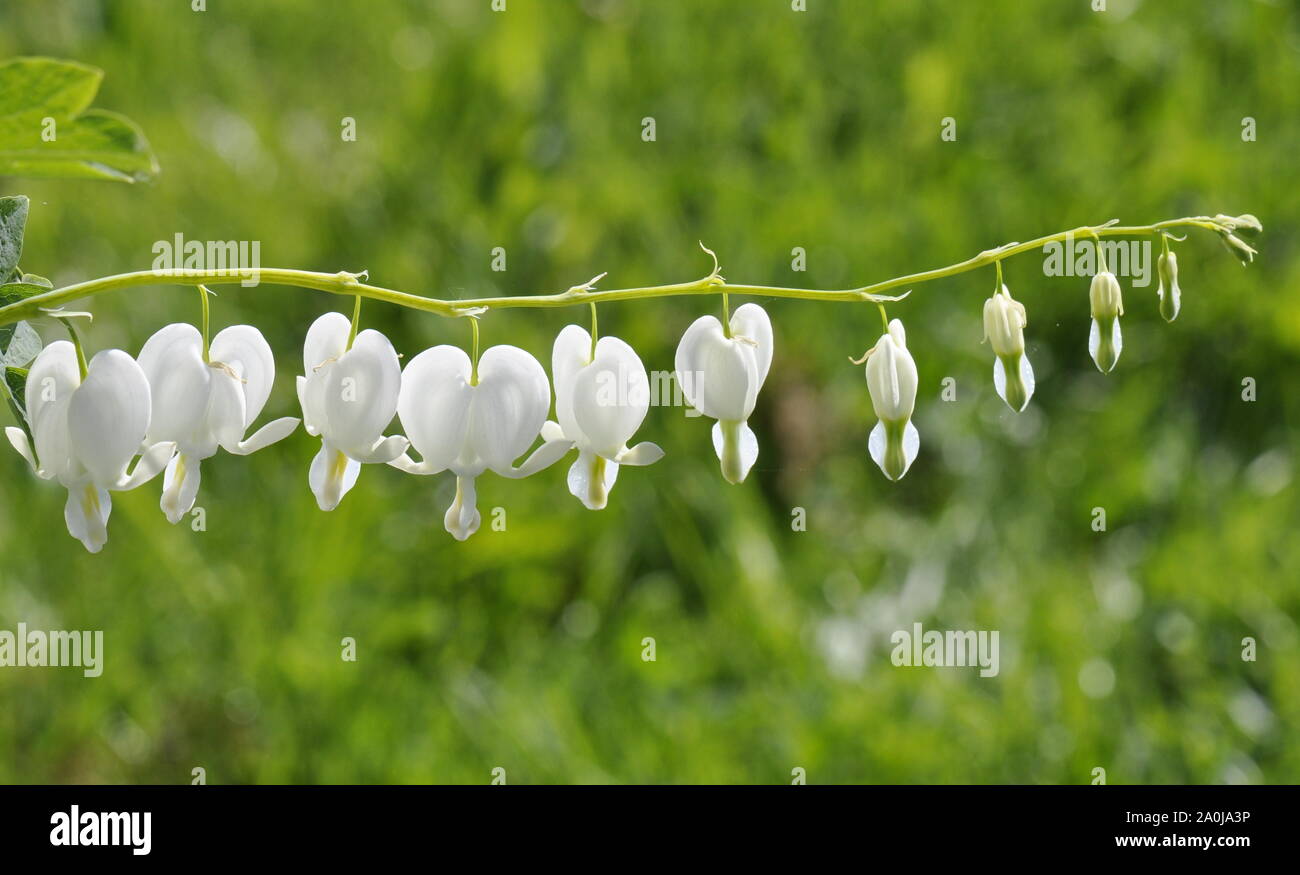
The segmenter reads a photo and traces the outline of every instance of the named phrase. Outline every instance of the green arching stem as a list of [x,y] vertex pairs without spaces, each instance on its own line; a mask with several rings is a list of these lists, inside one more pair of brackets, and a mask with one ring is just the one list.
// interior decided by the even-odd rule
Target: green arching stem
[[722,326],[724,337],[730,339],[732,335],[730,323],[730,312],[728,291],[724,288],[722,291],[722,303],[723,315]]
[[206,286],[199,284],[198,288],[201,304],[202,357],[205,364],[210,363],[210,318],[208,297],[210,293]]
[[590,303],[591,323],[590,361],[594,361],[596,355],[596,351],[598,339],[598,324],[596,304],[593,302]]
[[885,308],[883,304],[877,304],[882,322],[884,333],[889,334],[889,320]]
[[1075,236],[1143,236],[1174,228],[1199,228],[1223,234],[1225,226],[1211,217],[1203,216],[1168,220],[1148,225],[1131,226],[1111,225],[1085,226],[985,251],[955,264],[894,278],[853,289],[821,290],[727,283],[714,273],[699,280],[666,285],[597,291],[579,286],[557,294],[492,297],[457,301],[428,297],[366,284],[349,272],[327,273],[291,269],[265,268],[245,270],[192,270],[183,268],[139,271],[86,281],[46,292],[0,307],[0,326],[32,318],[68,302],[126,288],[165,284],[232,284],[252,280],[271,285],[287,285],[371,299],[448,317],[466,316],[469,310],[566,307],[581,304],[722,293],[762,297],[848,302],[892,302],[906,297],[886,295],[889,291],[963,273]]
[[60,319],[66,328],[69,334],[76,353],[80,377],[80,380],[84,382],[88,372],[88,366],[81,340],[71,320],[72,319]]
[[996,281],[995,294],[1002,290],[1004,283],[1002,263],[1001,259],[998,259],[994,262],[996,270]]
[[350,350],[352,347],[358,332],[359,323],[362,299],[362,295],[358,294],[355,297],[354,311],[351,321],[350,330],[346,349]]

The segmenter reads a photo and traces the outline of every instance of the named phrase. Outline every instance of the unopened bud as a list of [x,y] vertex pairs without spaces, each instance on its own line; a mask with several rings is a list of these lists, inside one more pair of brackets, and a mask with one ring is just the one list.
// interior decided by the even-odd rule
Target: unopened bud
[[1000,356],[1014,355],[1024,352],[1024,343],[1023,330],[1027,324],[1026,312],[1023,304],[1012,299],[1009,291],[1004,284],[1000,291],[992,296],[985,302],[983,314],[984,320],[985,339],[989,341],[995,353]]
[[1034,376],[1025,352],[1023,331],[1027,323],[1024,305],[1012,299],[1007,288],[1004,284],[1000,290],[987,300],[984,307],[985,336],[995,352],[994,381],[996,392],[1014,411],[1019,412],[1025,408],[1034,390]]
[[1107,271],[1099,273],[1093,278],[1090,289],[1092,320],[1089,345],[1089,351],[1098,368],[1104,373],[1111,371],[1117,362],[1122,350],[1122,337],[1119,318],[1123,313],[1122,295],[1120,286],[1114,274]]
[[1225,245],[1234,256],[1244,265],[1251,263],[1257,251],[1247,244],[1242,240],[1230,232],[1221,232],[1221,238]]
[[890,480],[899,480],[908,471],[919,450],[919,438],[916,428],[910,421],[916,398],[918,378],[915,362],[906,347],[905,331],[901,322],[895,318],[867,357],[865,372],[874,411],[880,420],[870,434],[868,448],[873,459]]
[[1180,290],[1178,282],[1178,271],[1176,254],[1171,252],[1161,254],[1158,258],[1158,269],[1159,283],[1157,291],[1159,298],[1159,308],[1161,316],[1168,322],[1172,322],[1176,319],[1180,309]]

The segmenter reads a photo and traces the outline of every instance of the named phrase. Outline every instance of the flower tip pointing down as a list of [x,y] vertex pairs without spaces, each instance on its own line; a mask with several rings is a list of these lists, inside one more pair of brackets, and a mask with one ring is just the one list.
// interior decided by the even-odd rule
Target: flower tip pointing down
[[870,434],[868,445],[870,456],[890,480],[898,481],[906,474],[919,452],[919,434],[910,421],[914,409],[918,380],[916,365],[906,346],[906,336],[902,323],[895,318],[867,357],[865,375],[874,410],[879,420]]
[[688,328],[678,346],[675,357],[675,375],[687,403],[704,415],[716,420],[712,430],[712,443],[721,464],[724,479],[733,484],[742,483],[758,456],[758,442],[747,422],[754,409],[758,394],[770,369],[774,345],[770,320],[763,308],[753,303],[746,303],[731,313],[728,336],[718,318],[703,315]]
[[999,291],[987,300],[984,307],[985,339],[989,341],[995,354],[994,369],[994,383],[997,393],[1015,413],[1025,409],[1034,391],[1034,375],[1026,353],[1023,332],[1027,324],[1026,312],[1023,304],[1012,299],[1006,286],[1002,285]]
[[1089,352],[1099,370],[1104,374],[1113,370],[1122,352],[1122,335],[1119,318],[1123,315],[1122,290],[1114,274],[1106,271],[1095,274],[1090,287],[1090,297],[1092,320],[1089,342]]

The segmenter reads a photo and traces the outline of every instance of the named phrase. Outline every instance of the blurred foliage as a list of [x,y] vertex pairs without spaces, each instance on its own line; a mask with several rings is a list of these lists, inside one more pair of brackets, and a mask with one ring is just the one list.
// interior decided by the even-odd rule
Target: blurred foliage
[[[1103,378],[1087,356],[1087,280],[1045,277],[1034,254],[1009,262],[1006,282],[1027,307],[1037,395],[1018,417],[995,397],[980,316],[992,271],[926,284],[890,313],[904,319],[921,377],[921,456],[902,484],[888,483],[865,454],[872,415],[861,370],[845,362],[873,344],[881,324],[873,307],[772,300],[778,354],[754,419],[762,455],[744,487],[722,482],[704,421],[656,407],[639,433],[669,453],[657,466],[624,471],[606,511],[589,513],[564,490],[565,463],[526,481],[481,480],[480,509],[507,508],[509,528],[456,543],[441,529],[453,482],[369,466],[337,512],[320,514],[305,481],[315,442],[301,434],[244,460],[221,455],[203,466],[207,532],[165,524],[156,483],[117,497],[105,553],[89,556],[62,527],[63,489],[35,480],[16,453],[0,452],[0,626],[105,630],[106,671],[93,681],[70,669],[0,669],[0,781],[183,782],[201,765],[212,782],[487,782],[498,765],[512,782],[786,782],[795,766],[824,782],[1087,782],[1098,765],[1112,782],[1300,781],[1300,546],[1295,473],[1300,353],[1300,204],[1287,182],[1300,138],[1300,10],[1294,2],[1086,3],[1049,0],[889,3],[811,0],[800,14],[785,1],[511,0],[500,14],[485,0],[342,2],[211,0],[200,14],[183,2],[7,2],[0,9],[0,54],[70,57],[107,71],[99,100],[140,122],[163,168],[148,186],[5,179],[2,192],[33,197],[23,266],[63,283],[149,266],[156,239],[260,239],[264,266],[367,270],[379,285],[450,297],[559,291],[607,269],[605,288],[692,279],[707,272],[704,239],[733,281],[840,288],[952,262],[994,245],[1086,223],[1253,211],[1266,225],[1257,262],[1245,270],[1207,233],[1180,244],[1183,313],[1173,326],[1159,319],[1153,285],[1127,289],[1124,358]],[[302,334],[315,315],[347,303],[317,292],[229,286],[214,300],[214,327],[248,321],[268,335],[282,369],[266,415],[292,413]],[[889,635],[917,621],[929,629],[1000,629],[1002,673],[892,667]],[[97,298],[90,347],[138,348],[163,323],[198,318],[193,292],[164,286]],[[600,327],[633,343],[651,369],[670,369],[677,337],[713,301],[697,297],[604,306]],[[467,325],[372,304],[362,314],[408,357],[433,343],[468,343]],[[483,341],[516,343],[549,363],[551,339],[580,309],[491,313]],[[508,250],[508,272],[488,269],[494,246]],[[339,659],[343,636],[358,640],[358,662]],[[790,270],[794,246],[807,248],[807,273]],[[1258,639],[1258,662],[1241,660],[1242,638]],[[1093,507],[1107,508],[1109,531],[1091,530]],[[808,532],[791,531],[793,507],[806,508]],[[956,378],[957,401],[939,401],[945,376]],[[940,141],[945,116],[957,119],[957,141]],[[1242,378],[1257,380],[1258,401],[1241,400]],[[641,140],[642,118],[656,118],[657,141]],[[641,661],[643,638],[655,638],[657,662]],[[1245,116],[1257,121],[1258,141],[1241,140]],[[340,139],[343,118],[356,119],[356,142]]]

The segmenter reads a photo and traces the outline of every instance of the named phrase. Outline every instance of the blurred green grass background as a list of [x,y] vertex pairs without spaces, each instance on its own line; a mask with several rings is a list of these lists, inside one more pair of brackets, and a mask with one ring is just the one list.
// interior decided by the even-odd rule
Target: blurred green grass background
[[[497,14],[486,0],[387,3],[210,0],[201,14],[184,2],[10,2],[0,7],[0,57],[38,53],[95,63],[108,74],[97,102],[142,124],[164,169],[150,186],[4,179],[2,192],[33,197],[23,267],[63,283],[150,266],[157,239],[261,240],[263,266],[363,270],[379,285],[453,298],[560,291],[606,269],[605,288],[678,281],[706,274],[705,240],[734,282],[841,288],[956,261],[994,245],[1115,217],[1138,224],[1182,215],[1255,212],[1266,226],[1258,262],[1245,270],[1207,233],[1179,246],[1184,310],[1173,326],[1158,317],[1154,287],[1126,288],[1125,349],[1116,372],[1103,378],[1087,356],[1087,280],[1045,277],[1036,254],[1009,261],[1006,282],[1029,310],[1028,344],[1039,387],[1028,411],[1016,417],[995,397],[980,316],[991,270],[924,285],[890,314],[903,318],[920,373],[921,456],[903,483],[887,483],[865,454],[872,413],[861,369],[847,364],[880,334],[874,307],[771,300],[778,353],[753,421],[762,451],[749,483],[731,488],[719,476],[705,421],[656,407],[637,436],[667,449],[662,463],[623,472],[607,511],[589,513],[563,487],[568,461],[526,481],[480,480],[480,510],[505,507],[509,528],[456,543],[441,529],[453,482],[369,466],[337,512],[319,513],[305,480],[317,444],[302,433],[244,460],[222,454],[202,466],[207,532],[167,525],[157,506],[160,483],[116,496],[106,551],[89,556],[62,526],[63,489],[35,480],[16,453],[0,452],[0,628],[104,629],[106,671],[94,681],[71,669],[0,669],[0,782],[184,782],[201,766],[211,782],[486,782],[502,766],[511,782],[785,782],[799,766],[812,782],[1087,782],[1100,766],[1111,783],[1300,781],[1300,545],[1295,474],[1300,308],[1294,179],[1300,89],[1300,10],[1294,2],[1110,2],[1104,14],[1080,0],[883,3],[695,2],[512,0]],[[249,321],[267,334],[281,367],[266,417],[298,413],[292,384],[309,321],[348,302],[317,292],[228,286],[213,303],[214,328]],[[96,298],[88,346],[138,348],[161,324],[198,318],[193,291],[163,286]],[[889,635],[912,627],[1000,630],[1002,673],[893,667]],[[694,297],[603,306],[600,329],[632,342],[650,369],[669,369],[680,332],[718,302]],[[467,325],[371,303],[362,314],[408,357],[433,343],[468,343]],[[484,342],[520,344],[548,365],[554,334],[584,311],[493,312],[483,323]],[[508,251],[508,272],[489,270],[494,246]],[[1108,532],[1091,531],[1093,507],[1107,508]],[[358,661],[340,660],[342,637],[356,638]],[[1241,660],[1242,638],[1258,640],[1258,661]],[[794,246],[807,249],[807,272],[791,271]],[[807,532],[791,531],[792,508],[807,510]],[[1242,378],[1257,380],[1258,401],[1241,400]],[[1245,116],[1257,119],[1258,141],[1240,139]],[[939,139],[945,116],[957,120],[957,141]],[[339,138],[342,118],[356,119],[356,142]],[[947,376],[956,379],[957,401],[939,401]],[[657,661],[641,660],[645,637],[656,639]],[[658,140],[640,139],[648,115]]]

